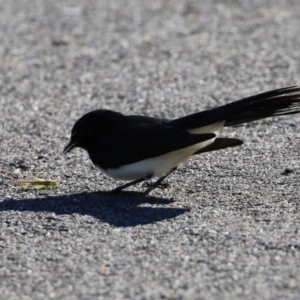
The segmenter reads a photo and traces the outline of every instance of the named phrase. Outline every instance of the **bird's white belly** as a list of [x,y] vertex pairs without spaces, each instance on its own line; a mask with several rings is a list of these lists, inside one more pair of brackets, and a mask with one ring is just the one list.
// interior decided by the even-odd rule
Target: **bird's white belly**
[[215,138],[199,143],[193,145],[188,147],[173,151],[163,155],[147,159],[137,162],[130,164],[125,165],[117,168],[113,168],[104,170],[98,166],[101,171],[107,175],[113,178],[123,180],[133,180],[141,178],[148,176],[161,177],[165,175],[169,172],[174,168],[179,166],[185,163],[190,157],[194,153],[198,150],[203,148],[207,146],[213,142]]

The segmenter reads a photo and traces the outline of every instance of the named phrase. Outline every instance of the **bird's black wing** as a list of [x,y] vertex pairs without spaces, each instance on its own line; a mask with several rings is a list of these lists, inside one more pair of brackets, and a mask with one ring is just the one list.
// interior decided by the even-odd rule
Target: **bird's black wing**
[[130,126],[125,126],[111,132],[105,136],[94,146],[92,151],[89,151],[92,161],[96,164],[105,169],[110,168],[114,168],[146,159],[158,156],[208,140],[214,138],[215,134],[191,134],[187,131],[169,126],[165,124],[150,124],[141,122]]

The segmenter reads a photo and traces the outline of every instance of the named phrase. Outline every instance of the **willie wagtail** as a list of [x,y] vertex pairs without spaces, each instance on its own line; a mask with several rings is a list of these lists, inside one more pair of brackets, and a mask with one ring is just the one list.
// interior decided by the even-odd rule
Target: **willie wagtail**
[[108,110],[97,110],[87,113],[78,120],[73,127],[70,141],[64,149],[64,154],[78,146],[86,150],[95,166],[111,178],[130,181],[112,191],[117,192],[125,188],[156,176],[158,180],[151,184],[146,193],[160,185],[163,180],[193,155],[205,152],[218,150],[243,144],[241,139],[219,137],[224,128],[274,116],[294,114],[300,112],[300,87],[292,86],[263,93],[256,95],[209,110],[196,113],[180,118],[172,120],[133,115],[127,116],[120,113]]

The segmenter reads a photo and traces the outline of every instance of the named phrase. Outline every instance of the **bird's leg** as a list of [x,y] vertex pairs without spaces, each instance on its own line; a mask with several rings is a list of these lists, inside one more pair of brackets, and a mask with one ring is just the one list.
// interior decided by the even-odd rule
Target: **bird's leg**
[[110,191],[112,193],[117,193],[128,187],[144,181],[148,179],[150,179],[154,176],[151,174],[146,175],[148,176],[143,177],[127,183],[116,188]]
[[167,177],[178,168],[176,167],[172,169],[171,168],[171,172],[170,170],[165,176],[159,178],[158,180],[151,184],[148,185],[150,185],[148,189],[144,192],[145,196],[147,194],[154,189],[161,185],[163,185],[162,182],[166,177]]

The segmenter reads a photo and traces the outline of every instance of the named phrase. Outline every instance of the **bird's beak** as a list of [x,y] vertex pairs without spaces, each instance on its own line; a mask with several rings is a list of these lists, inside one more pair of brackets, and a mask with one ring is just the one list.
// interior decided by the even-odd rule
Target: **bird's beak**
[[70,141],[65,147],[63,151],[64,154],[68,153],[70,151],[74,148],[76,147],[76,142],[74,142]]

